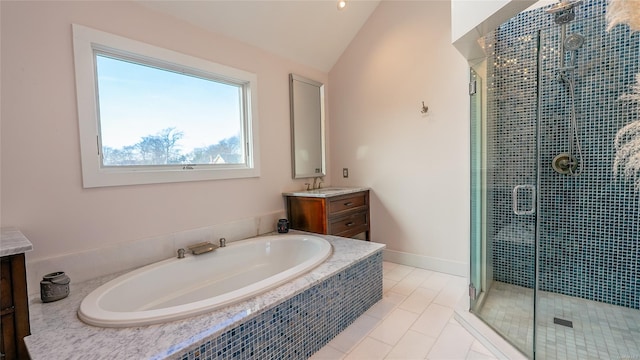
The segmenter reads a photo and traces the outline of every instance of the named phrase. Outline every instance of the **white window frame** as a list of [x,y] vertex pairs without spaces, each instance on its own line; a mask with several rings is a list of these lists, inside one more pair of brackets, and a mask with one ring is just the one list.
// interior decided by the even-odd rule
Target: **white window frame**
[[[260,177],[260,163],[258,133],[257,98],[257,75],[248,72],[126,38],[89,28],[81,25],[72,24],[78,114],[83,184],[83,188],[145,184],[256,177]],[[167,64],[167,69],[182,69],[189,74],[206,73],[230,82],[243,84],[244,94],[243,98],[245,122],[243,126],[245,144],[246,164],[208,165],[183,165],[135,167],[127,166],[102,166],[100,136],[95,55],[94,50],[101,50],[131,58],[151,60],[155,63]]]

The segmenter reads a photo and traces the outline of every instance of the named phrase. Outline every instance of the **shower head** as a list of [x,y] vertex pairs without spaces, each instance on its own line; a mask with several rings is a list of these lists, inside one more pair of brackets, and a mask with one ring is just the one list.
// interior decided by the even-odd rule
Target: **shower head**
[[582,2],[582,0],[577,0],[573,1],[569,0],[564,0],[554,4],[551,8],[544,10],[548,13],[552,14],[571,10]]
[[578,49],[584,44],[585,40],[584,36],[578,33],[572,33],[565,38],[564,43],[564,47],[566,51],[574,51]]
[[565,24],[571,21],[575,18],[574,8],[583,1],[581,0],[574,0],[576,1],[568,0],[563,0],[558,3],[554,5],[550,8],[545,11],[551,14],[555,14],[555,22],[560,25]]

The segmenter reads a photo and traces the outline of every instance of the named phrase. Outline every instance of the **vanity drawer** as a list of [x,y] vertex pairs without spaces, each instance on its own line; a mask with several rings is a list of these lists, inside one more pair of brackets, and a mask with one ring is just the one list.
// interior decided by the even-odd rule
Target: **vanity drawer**
[[329,201],[329,213],[332,214],[355,208],[362,207],[367,205],[367,193],[359,193],[352,196],[348,196],[336,198]]
[[346,217],[343,217],[331,220],[329,233],[333,235],[340,235],[345,233],[350,232],[358,233],[368,229],[368,211],[353,214]]
[[0,258],[0,340],[0,351],[3,360],[20,359],[29,359],[29,355],[23,340],[24,337],[30,334],[29,314],[25,263],[25,256],[23,252],[19,254],[4,256]]

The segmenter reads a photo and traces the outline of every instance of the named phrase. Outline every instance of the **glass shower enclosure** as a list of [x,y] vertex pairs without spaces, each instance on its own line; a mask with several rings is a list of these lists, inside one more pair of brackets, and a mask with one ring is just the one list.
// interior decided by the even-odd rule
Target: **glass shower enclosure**
[[531,359],[640,358],[640,105],[637,100],[640,84],[640,35],[620,25],[608,31],[605,16],[607,4],[605,0],[575,2],[570,15],[547,7],[523,12],[505,23],[484,38],[488,58],[479,71],[471,71],[471,183],[471,311]]

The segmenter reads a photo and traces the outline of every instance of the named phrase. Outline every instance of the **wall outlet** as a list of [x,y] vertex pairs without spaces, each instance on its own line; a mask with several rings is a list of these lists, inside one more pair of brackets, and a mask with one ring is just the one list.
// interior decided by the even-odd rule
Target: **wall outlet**
[[343,168],[343,178],[348,178],[349,174],[349,172],[348,168]]

